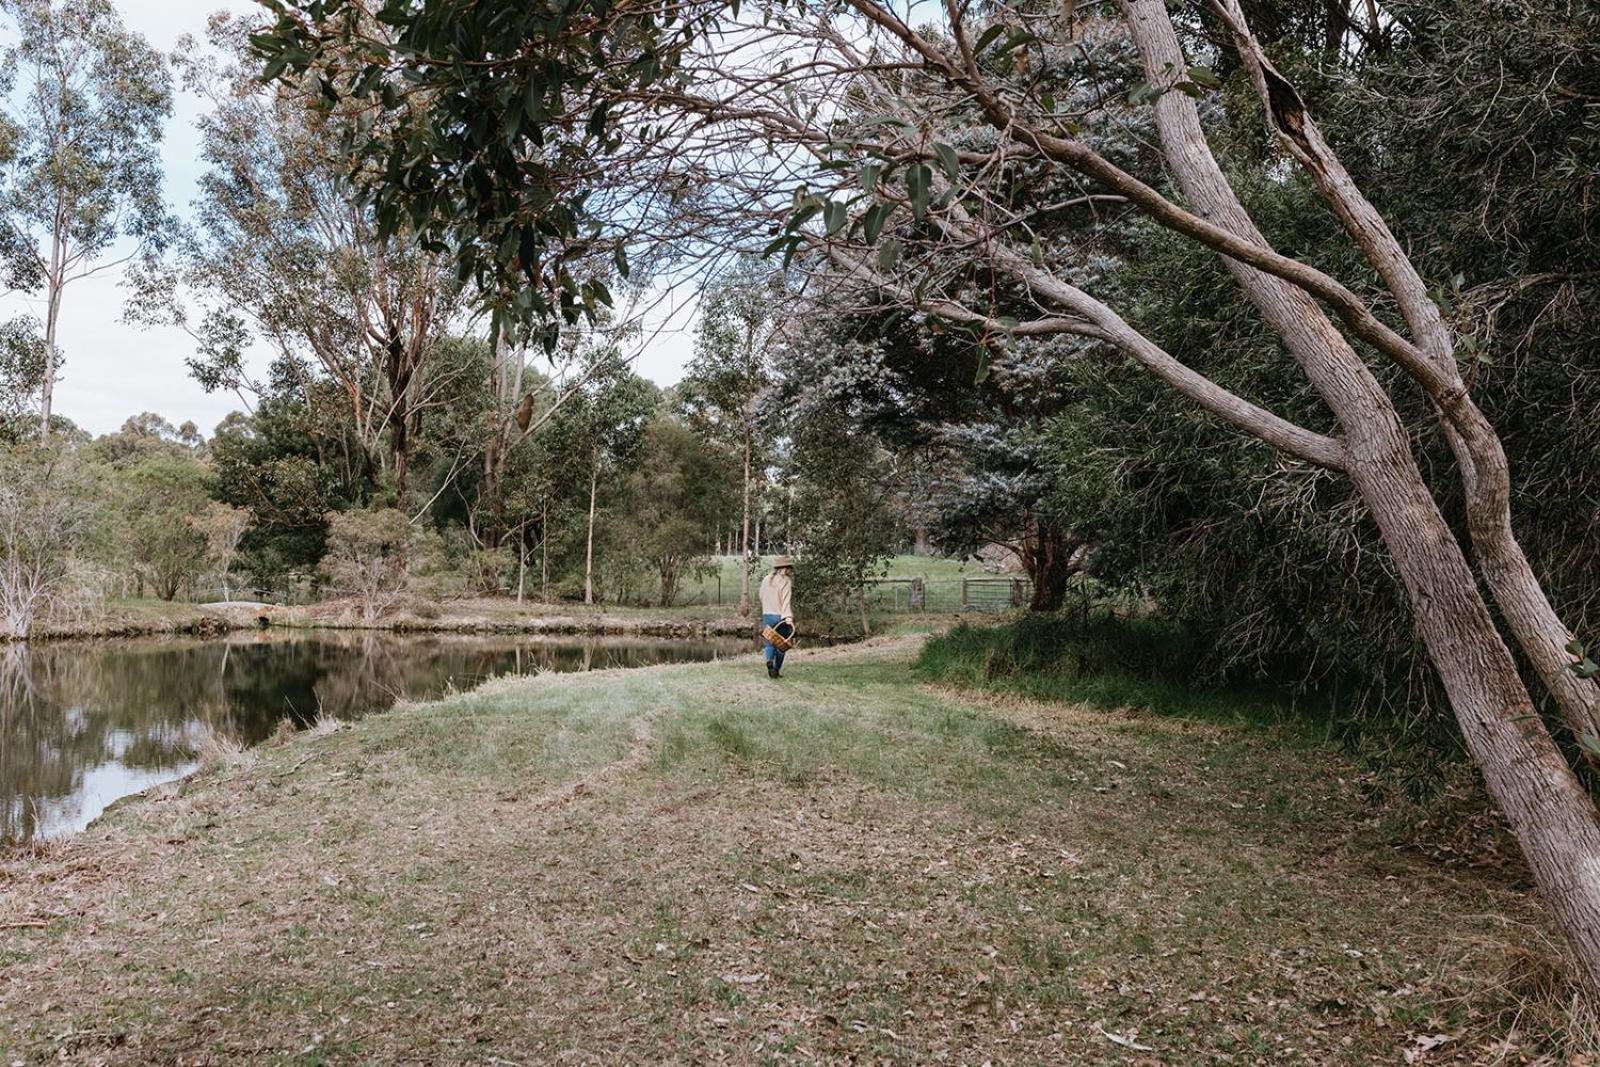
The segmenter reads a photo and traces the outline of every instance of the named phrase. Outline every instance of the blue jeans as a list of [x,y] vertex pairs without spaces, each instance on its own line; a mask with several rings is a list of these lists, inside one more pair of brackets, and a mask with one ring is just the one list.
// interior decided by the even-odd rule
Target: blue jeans
[[[768,641],[765,645],[765,656],[767,663],[777,669],[781,669],[785,654]],[[773,613],[763,613],[762,620],[764,628],[768,626],[776,627],[784,617]]]

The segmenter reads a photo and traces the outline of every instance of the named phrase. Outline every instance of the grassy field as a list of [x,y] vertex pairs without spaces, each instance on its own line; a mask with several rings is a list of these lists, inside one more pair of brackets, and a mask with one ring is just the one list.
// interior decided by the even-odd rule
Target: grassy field
[[280,740],[117,808],[80,838],[0,858],[0,1050],[6,1062],[573,1063],[1523,1063],[1554,1053],[1560,987],[1537,908],[1513,880],[1428,863],[1386,845],[1356,771],[1334,752],[1250,728],[1164,717],[1133,705],[1108,712],[932,686],[913,667],[922,638],[903,635],[794,655],[781,683],[767,681],[756,660],[508,680],[462,695]]

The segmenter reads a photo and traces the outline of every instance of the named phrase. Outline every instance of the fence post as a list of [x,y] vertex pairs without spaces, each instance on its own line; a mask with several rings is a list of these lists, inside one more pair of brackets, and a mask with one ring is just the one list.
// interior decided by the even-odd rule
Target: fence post
[[961,580],[961,610],[966,611],[969,607],[969,579],[964,576]]
[[925,610],[926,604],[926,593],[924,581],[921,577],[913,577],[910,582],[909,598],[910,602],[910,610],[915,611]]
[[1012,578],[1011,582],[1010,595],[1010,602],[1012,607],[1020,607],[1023,602],[1023,589],[1021,579]]

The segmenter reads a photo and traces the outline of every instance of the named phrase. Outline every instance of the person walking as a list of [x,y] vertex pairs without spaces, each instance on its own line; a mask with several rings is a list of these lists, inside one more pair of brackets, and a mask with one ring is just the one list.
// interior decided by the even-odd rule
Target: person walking
[[791,603],[792,591],[792,561],[786,554],[774,557],[771,572],[761,581],[760,594],[767,671],[770,678],[780,678],[785,653],[792,645],[795,629]]

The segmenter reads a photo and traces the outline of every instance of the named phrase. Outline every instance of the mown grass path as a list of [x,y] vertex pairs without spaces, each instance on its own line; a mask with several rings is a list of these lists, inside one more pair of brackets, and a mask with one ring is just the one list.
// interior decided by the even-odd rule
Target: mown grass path
[[1508,916],[1530,913],[1521,893],[1375,849],[1349,769],[1325,750],[1287,747],[1257,732],[1066,707],[990,701],[927,687],[910,668],[917,637],[795,655],[781,683],[768,682],[756,660],[504,681],[429,705],[404,707],[328,735],[299,735],[118,809],[80,838],[0,862],[0,1049],[6,1060],[107,1062],[748,1063],[777,1062],[1121,1063],[1478,1061],[1496,1027],[1493,996],[1461,999]]

